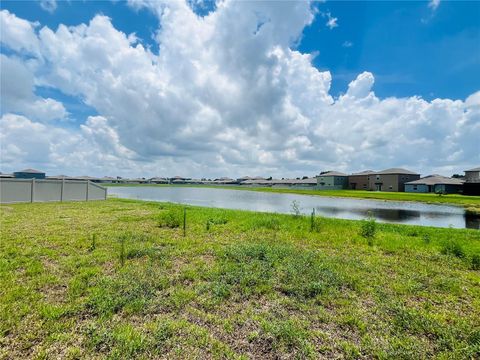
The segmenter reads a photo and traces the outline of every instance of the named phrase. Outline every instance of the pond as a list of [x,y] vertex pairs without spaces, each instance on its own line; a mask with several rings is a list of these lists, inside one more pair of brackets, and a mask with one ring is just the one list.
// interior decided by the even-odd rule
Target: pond
[[358,220],[364,219],[371,215],[381,222],[440,227],[467,228],[480,229],[480,219],[466,216],[464,209],[460,207],[447,205],[438,205],[415,202],[387,201],[366,199],[343,198],[293,194],[260,192],[244,190],[234,190],[214,188],[190,187],[161,187],[141,186],[137,187],[108,187],[108,194],[123,198],[176,203],[208,207],[247,210],[265,212],[292,213],[292,203],[297,203],[301,212],[309,215],[314,207],[317,215],[335,218]]

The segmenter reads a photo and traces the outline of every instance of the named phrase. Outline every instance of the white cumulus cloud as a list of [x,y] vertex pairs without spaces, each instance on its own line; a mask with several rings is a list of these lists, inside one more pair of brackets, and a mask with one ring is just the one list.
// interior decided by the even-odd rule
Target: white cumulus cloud
[[[12,33],[5,45],[18,52],[29,51],[34,59],[10,56],[6,59],[22,82],[2,89],[2,97],[8,98],[8,109],[2,118],[2,165],[10,169],[20,163],[43,161],[44,168],[69,173],[82,171],[98,175],[173,175],[208,176],[258,174],[281,176],[313,175],[324,169],[355,170],[401,166],[430,171],[445,169],[458,171],[480,163],[480,116],[478,92],[465,100],[437,99],[430,102],[415,96],[404,98],[380,98],[374,93],[375,75],[366,71],[353,78],[344,95],[334,99],[330,94],[331,72],[319,70],[312,65],[312,55],[301,53],[294,49],[303,31],[314,19],[314,11],[307,2],[219,2],[216,9],[203,17],[197,16],[187,2],[137,1],[130,4],[137,8],[146,7],[157,15],[160,26],[156,34],[160,52],[154,53],[131,35],[117,30],[108,17],[97,15],[86,25],[38,28],[12,14],[1,12],[13,24],[21,24],[29,31]],[[40,117],[21,99],[31,99],[35,81],[80,99],[97,111],[98,115],[87,118],[84,124],[68,129],[44,119],[54,115]],[[30,103],[40,107],[51,100],[36,97]],[[44,106],[61,116],[60,106],[51,103]],[[28,142],[28,134],[38,134],[35,145]]]

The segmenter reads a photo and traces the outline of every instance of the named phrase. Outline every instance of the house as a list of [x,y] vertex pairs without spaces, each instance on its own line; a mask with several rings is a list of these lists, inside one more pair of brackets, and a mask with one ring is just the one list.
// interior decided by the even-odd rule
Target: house
[[45,172],[40,171],[33,169],[26,169],[12,173],[15,178],[26,179],[34,179],[32,178],[39,179],[45,179]]
[[216,184],[236,184],[237,182],[236,180],[226,177],[220,177],[222,178],[218,178],[214,179],[213,183]]
[[311,187],[316,187],[317,185],[317,178],[315,177],[310,177],[312,178],[307,178],[296,180],[298,179],[293,180],[291,186],[296,187],[302,188],[306,187],[310,188]]
[[179,176],[175,176],[171,178],[170,177],[169,182],[172,184],[183,184],[187,183],[188,180],[191,180],[191,178],[186,178]]
[[464,181],[459,179],[451,178],[435,174],[427,176],[418,180],[413,181],[405,183],[405,192],[426,193],[458,193],[462,191]]
[[45,178],[52,180],[66,180],[70,178],[68,175],[64,175],[62,174],[63,175],[58,175],[48,176]]
[[400,168],[390,168],[379,172],[374,173],[369,175],[369,190],[377,191],[400,192],[404,192],[405,188],[404,183],[420,179],[420,174],[418,174],[409,170]]
[[370,180],[370,176],[376,175],[375,174],[375,172],[371,170],[365,170],[365,171],[354,173],[348,176],[348,185],[349,189],[356,190],[369,190],[370,188],[369,184]]
[[259,176],[253,177],[247,176],[243,176],[245,177],[237,178],[236,181],[239,184],[241,184],[246,181],[255,180],[267,180],[264,178]]
[[170,181],[166,178],[158,177],[154,177],[150,179],[149,178],[149,182],[153,184],[168,184],[169,182]]
[[480,195],[480,166],[469,170],[465,170],[465,180],[464,184],[463,193],[465,195]]
[[317,188],[321,190],[332,190],[343,189],[347,188],[348,184],[348,175],[340,172],[332,171],[321,173],[321,174],[317,176]]

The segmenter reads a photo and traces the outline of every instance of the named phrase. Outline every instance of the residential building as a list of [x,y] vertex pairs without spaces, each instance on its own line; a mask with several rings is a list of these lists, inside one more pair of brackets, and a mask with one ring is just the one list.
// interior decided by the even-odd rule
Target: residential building
[[371,170],[365,170],[365,171],[354,173],[348,176],[348,182],[349,186],[348,187],[353,190],[369,190],[370,188],[369,184],[370,182],[370,176],[374,176],[375,172]]
[[12,173],[15,178],[28,179],[33,179],[31,178],[40,179],[45,179],[45,172],[40,171],[33,169],[26,169]]
[[433,174],[417,180],[405,183],[405,192],[426,193],[460,193],[463,187],[463,180],[441,176],[441,175]]
[[317,188],[321,190],[332,190],[343,189],[347,188],[348,184],[348,175],[340,172],[332,171],[321,173],[321,174],[317,176]]
[[420,179],[420,174],[418,174],[409,170],[400,168],[391,168],[369,175],[369,190],[376,191],[399,192],[404,192],[405,188],[404,183]]
[[469,170],[465,170],[465,181],[463,190],[463,194],[466,195],[480,195],[480,166]]
[[168,184],[169,182],[170,181],[166,178],[160,177],[154,177],[150,179],[149,178],[149,182],[153,184]]

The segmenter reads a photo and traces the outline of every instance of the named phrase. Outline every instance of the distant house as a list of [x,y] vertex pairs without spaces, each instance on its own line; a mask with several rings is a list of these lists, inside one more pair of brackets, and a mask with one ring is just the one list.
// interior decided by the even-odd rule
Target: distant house
[[[267,180],[264,178],[259,176],[253,177],[247,176],[243,176],[245,177],[237,178],[236,181],[239,184],[241,184],[246,181],[249,181],[254,180],[252,181],[259,180]],[[247,182],[246,184],[248,184]]]
[[32,178],[39,179],[45,179],[45,172],[40,171],[33,169],[26,169],[12,173],[15,178],[26,179],[34,179]]
[[378,172],[369,175],[369,190],[378,191],[400,192],[404,192],[405,188],[404,184],[411,181],[417,180],[420,178],[420,174],[418,174],[409,170],[400,168],[391,168]]
[[371,170],[365,170],[365,171],[354,173],[348,176],[348,187],[353,190],[369,190],[370,188],[369,184],[370,182],[370,176],[374,176],[375,172]]
[[317,188],[321,190],[332,190],[343,189],[347,188],[348,184],[348,175],[344,173],[333,171],[328,171],[317,176]]
[[222,177],[220,178],[214,179],[214,181],[212,181],[216,184],[236,184],[237,182],[236,180],[226,177]]
[[176,176],[171,178],[170,177],[169,182],[172,184],[183,184],[187,183],[188,180],[191,180],[191,178],[186,178],[178,176]]
[[153,184],[168,184],[169,182],[170,181],[166,178],[160,177],[154,177],[150,179],[149,178],[149,182]]
[[52,180],[66,180],[70,178],[68,175],[51,175],[53,176],[48,176],[45,178]]
[[105,177],[99,178],[97,182],[102,183],[117,183],[118,181],[117,179],[112,177],[107,176],[103,176]]
[[458,193],[462,191],[464,181],[458,179],[446,177],[437,174],[427,176],[418,180],[413,181],[405,183],[405,192],[426,193]]
[[465,170],[465,181],[463,190],[463,194],[466,195],[480,195],[480,166],[469,170]]

